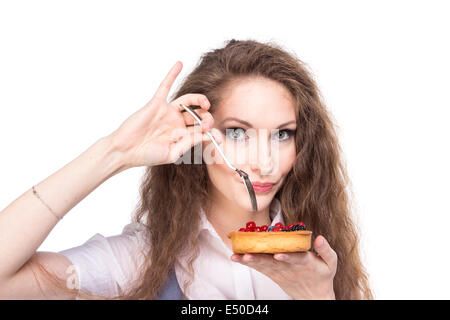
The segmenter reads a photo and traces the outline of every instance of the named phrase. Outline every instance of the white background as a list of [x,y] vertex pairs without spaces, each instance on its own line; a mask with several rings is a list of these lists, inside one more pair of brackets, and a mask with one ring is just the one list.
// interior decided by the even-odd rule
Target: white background
[[[355,193],[356,213],[360,226],[363,257],[376,299],[449,299],[450,269],[448,238],[450,223],[448,151],[450,105],[449,90],[450,58],[448,9],[443,1],[308,1],[192,1],[0,1],[0,209],[4,208],[34,184],[44,179],[79,155],[99,138],[110,133],[151,98],[160,82],[174,63],[179,59],[185,65],[174,87],[192,70],[203,52],[222,46],[231,38],[278,42],[308,64],[315,76],[327,104],[339,127],[339,135]],[[41,245],[38,251],[58,251],[81,244],[97,232],[106,236],[118,234],[127,223],[138,198],[138,188],[143,168],[133,168],[113,177],[98,188],[68,213]]]

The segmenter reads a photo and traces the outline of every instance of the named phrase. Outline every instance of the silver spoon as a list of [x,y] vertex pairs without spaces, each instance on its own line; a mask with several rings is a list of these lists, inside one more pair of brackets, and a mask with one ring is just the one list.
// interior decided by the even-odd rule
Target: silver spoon
[[[252,206],[252,210],[255,212],[258,211],[257,203],[255,193],[251,182],[249,178],[247,173],[242,170],[237,168],[232,165],[225,155],[209,130],[206,133],[224,160],[228,167],[237,172],[240,176],[246,187],[249,194]],[[195,112],[191,111],[191,109],[195,109],[202,108],[199,106],[192,106],[188,107],[182,104],[180,104],[187,112],[191,114],[201,127],[201,121]],[[180,111],[184,113],[184,110]]]

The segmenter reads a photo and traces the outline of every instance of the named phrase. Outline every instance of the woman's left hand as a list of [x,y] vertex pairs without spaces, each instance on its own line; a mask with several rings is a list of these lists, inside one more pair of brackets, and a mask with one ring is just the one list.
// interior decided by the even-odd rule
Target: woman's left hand
[[284,291],[294,299],[335,299],[333,287],[333,280],[336,273],[337,263],[337,255],[323,236],[317,236],[313,244],[313,247],[317,254],[310,251],[304,252],[284,253],[268,254],[262,253],[240,254],[232,254],[231,260],[248,266],[266,275],[279,285]]

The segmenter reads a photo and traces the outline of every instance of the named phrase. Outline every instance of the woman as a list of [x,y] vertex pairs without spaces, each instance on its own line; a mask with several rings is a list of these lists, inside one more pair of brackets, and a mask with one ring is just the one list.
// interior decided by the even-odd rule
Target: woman
[[[0,233],[7,242],[2,242],[0,261],[2,296],[72,298],[77,295],[87,298],[152,299],[164,298],[170,284],[181,290],[183,299],[372,299],[367,276],[360,260],[356,227],[351,219],[350,204],[346,191],[349,183],[333,124],[322,100],[318,89],[306,67],[298,58],[272,43],[230,40],[225,47],[204,54],[200,62],[184,81],[169,104],[166,100],[171,87],[182,67],[181,63],[176,63],[161,84],[153,98],[111,134],[101,139],[76,159],[17,199],[0,214]],[[47,211],[61,217],[98,186],[109,178],[129,168],[147,165],[140,191],[141,198],[131,224],[127,225],[121,235],[106,238],[98,233],[81,246],[56,253],[35,252],[57,221]],[[287,224],[302,221],[313,233],[313,250],[305,253],[233,255],[227,234],[245,225],[249,220],[261,225]],[[257,192],[258,212],[252,212],[249,196],[238,175],[216,157],[214,148],[205,133],[208,129],[213,133],[231,162],[249,174],[251,182],[269,182],[273,184],[270,190]],[[180,105],[200,105],[196,112],[202,120],[201,129],[194,125],[194,119]],[[18,232],[24,232],[30,236],[19,243],[15,242]],[[27,286],[32,276],[37,286]],[[255,141],[258,147],[256,152],[249,147]],[[198,163],[198,145],[202,161]],[[70,287],[73,279],[78,286]]]

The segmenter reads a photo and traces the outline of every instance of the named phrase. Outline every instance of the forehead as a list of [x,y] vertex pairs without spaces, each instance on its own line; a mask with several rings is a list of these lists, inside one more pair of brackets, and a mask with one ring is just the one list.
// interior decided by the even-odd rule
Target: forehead
[[219,121],[227,117],[235,117],[250,122],[256,127],[275,127],[282,123],[296,119],[296,111],[294,99],[290,92],[282,84],[270,79],[259,77],[254,77],[250,78],[245,78],[234,81],[226,87],[222,94],[220,106],[214,111],[214,118]]

